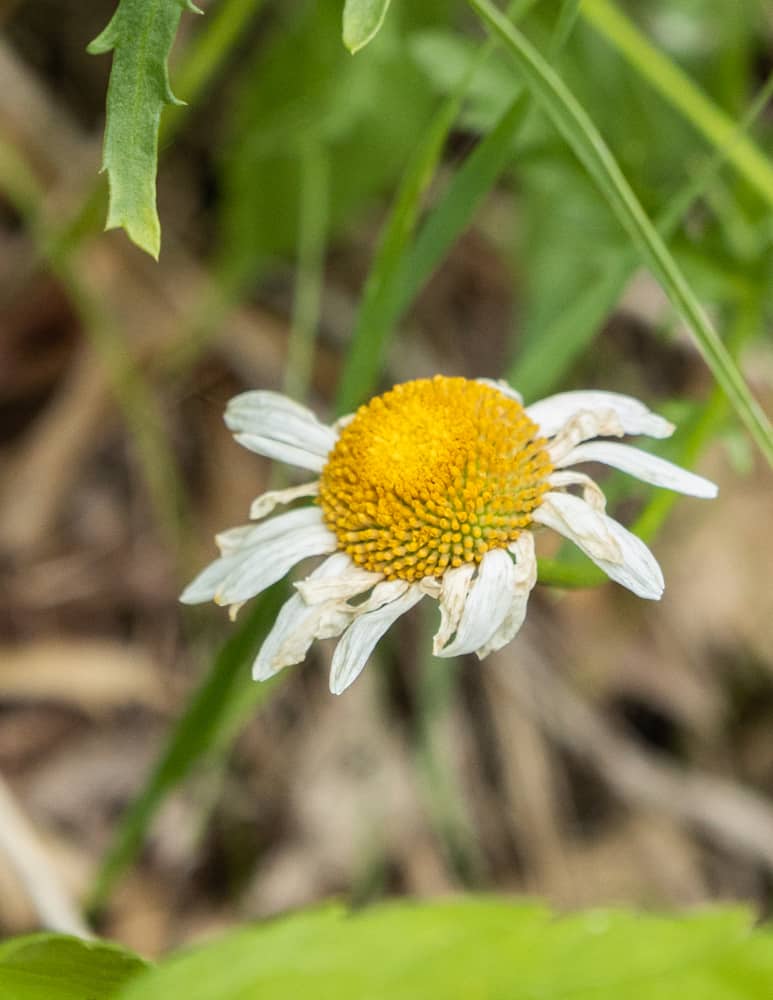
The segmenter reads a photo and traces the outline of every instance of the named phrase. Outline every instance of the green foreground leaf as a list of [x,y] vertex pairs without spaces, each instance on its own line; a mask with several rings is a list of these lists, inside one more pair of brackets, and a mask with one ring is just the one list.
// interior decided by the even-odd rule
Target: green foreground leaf
[[620,911],[593,911],[559,919],[539,905],[498,899],[469,898],[435,904],[393,903],[351,914],[338,907],[308,912],[234,932],[214,944],[177,957],[129,983],[120,1000],[165,1000],[178,995],[190,1000],[245,1000],[252,997],[291,1000],[306,996],[319,1000],[470,1000],[517,1000],[623,1000],[761,1000],[769,997],[773,971],[773,939],[768,931],[751,932],[749,915],[739,910],[717,910],[681,917],[659,917]]
[[170,87],[167,62],[183,9],[197,10],[190,0],[120,0],[119,6],[106,28],[87,48],[91,54],[114,53],[108,91],[102,169],[108,173],[110,193],[106,229],[122,227],[135,244],[157,259],[160,249],[160,225],[156,207],[156,176],[158,153],[158,136],[162,109],[167,104],[179,104]]
[[104,942],[87,942],[73,937],[51,934],[37,934],[26,937],[10,939],[0,944],[0,999],[5,1000],[110,1000],[135,976],[148,968],[148,964],[137,956],[114,945]]
[[349,51],[354,54],[368,44],[376,35],[384,22],[391,0],[346,0],[343,13],[343,42]]
[[736,412],[768,460],[773,466],[773,428],[764,412],[752,395],[740,371],[715,331],[678,265],[639,202],[606,143],[587,113],[548,63],[518,29],[488,0],[470,0],[471,5],[491,31],[503,44],[517,67],[524,82],[595,182],[692,333],[704,359]]

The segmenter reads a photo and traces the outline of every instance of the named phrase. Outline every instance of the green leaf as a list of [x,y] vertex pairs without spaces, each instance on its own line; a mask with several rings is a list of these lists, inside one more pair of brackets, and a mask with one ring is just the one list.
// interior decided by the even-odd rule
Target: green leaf
[[275,682],[255,683],[251,676],[252,662],[259,646],[278,612],[283,590],[277,586],[264,593],[245,614],[241,626],[223,645],[210,670],[187,704],[185,710],[170,733],[166,746],[140,794],[124,815],[114,841],[103,862],[89,901],[89,908],[96,911],[104,904],[118,879],[136,858],[152,821],[166,797],[205,759],[226,751],[246,721],[269,696]]
[[762,1000],[769,997],[773,960],[773,941],[768,931],[750,931],[751,916],[739,910],[717,910],[681,917],[660,917],[620,911],[593,911],[558,919],[542,906],[503,899],[469,898],[435,904],[391,903],[351,914],[338,907],[303,913],[234,932],[215,943],[172,959],[128,984],[120,1000],[165,1000],[178,995],[190,1000],[243,1000],[254,997],[289,1000],[312,995],[317,1000],[422,1000],[426,998],[512,1000],[674,1000]]
[[160,248],[160,225],[156,208],[156,176],[160,119],[164,105],[179,103],[170,89],[167,62],[183,9],[197,10],[190,0],[120,0],[119,6],[106,28],[87,48],[91,54],[114,53],[108,92],[102,168],[108,173],[110,195],[106,229],[123,228],[134,243],[157,259]]
[[345,0],[343,15],[343,42],[352,55],[368,44],[376,35],[383,23],[391,0]]
[[528,87],[591,176],[690,329],[706,362],[737,413],[769,462],[773,466],[773,428],[764,412],[752,395],[741,373],[721,341],[676,262],[645,212],[600,133],[586,112],[560,78],[530,42],[503,15],[489,0],[470,0],[471,5],[490,29],[504,44]]
[[148,964],[137,956],[114,945],[104,942],[88,942],[73,937],[51,934],[37,934],[25,937],[10,939],[0,944],[0,997],[4,1000],[108,1000],[118,995],[119,990],[138,974],[148,968]]

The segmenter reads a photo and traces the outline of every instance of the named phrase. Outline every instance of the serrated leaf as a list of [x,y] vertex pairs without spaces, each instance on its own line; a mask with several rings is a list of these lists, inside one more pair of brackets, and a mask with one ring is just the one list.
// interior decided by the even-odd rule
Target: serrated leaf
[[769,931],[750,931],[751,915],[737,909],[714,910],[685,916],[663,917],[616,910],[593,911],[557,918],[543,906],[498,898],[468,898],[424,905],[402,900],[351,914],[338,907],[305,912],[237,931],[205,947],[175,957],[129,984],[120,1000],[163,1000],[178,995],[190,1000],[241,1000],[251,997],[291,1000],[309,995],[318,1000],[394,1000],[514,998],[530,1000],[674,1000],[768,1000],[773,969],[773,950]]
[[343,15],[343,40],[346,47],[353,54],[360,50],[372,40],[378,32],[384,22],[391,0],[345,0]]
[[67,936],[52,934],[36,934],[5,941],[0,946],[0,997],[9,1000],[110,1000],[137,974],[148,968],[147,962],[117,946],[104,942],[90,942]]
[[119,6],[105,29],[87,48],[92,55],[113,52],[113,62],[108,90],[102,169],[108,173],[110,195],[106,229],[123,228],[134,243],[157,259],[160,248],[160,224],[156,207],[156,176],[158,153],[158,137],[161,113],[165,104],[179,104],[170,87],[167,62],[183,9],[198,11],[190,0],[120,0]]

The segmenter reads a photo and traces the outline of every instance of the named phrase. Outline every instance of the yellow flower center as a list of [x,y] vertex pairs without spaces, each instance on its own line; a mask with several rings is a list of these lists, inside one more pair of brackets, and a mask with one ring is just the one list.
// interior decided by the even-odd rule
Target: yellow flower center
[[439,376],[400,384],[361,407],[342,431],[321,474],[319,501],[327,524],[337,536],[340,547],[365,569],[412,581],[428,576],[440,577],[447,568],[479,561],[489,549],[508,546],[527,525],[548,486],[547,479],[552,467],[538,428],[519,403],[489,386],[461,378]]

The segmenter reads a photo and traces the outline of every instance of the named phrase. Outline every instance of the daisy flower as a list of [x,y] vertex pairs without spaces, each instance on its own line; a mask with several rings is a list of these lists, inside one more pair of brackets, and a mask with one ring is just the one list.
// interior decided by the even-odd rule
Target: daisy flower
[[[338,695],[359,676],[378,640],[400,616],[427,596],[439,602],[440,624],[434,639],[434,654],[443,658],[474,652],[481,658],[512,640],[524,621],[528,598],[538,576],[533,537],[538,529],[550,528],[572,541],[611,578],[642,598],[659,600],[664,587],[661,569],[646,544],[605,513],[605,498],[597,483],[575,467],[591,461],[615,467],[644,481],[697,497],[712,498],[718,491],[713,483],[647,452],[606,438],[642,434],[661,439],[671,435],[674,426],[632,397],[604,391],[567,391],[524,407],[519,395],[504,382],[439,376],[402,383],[330,426],[321,423],[309,409],[276,392],[251,390],[229,401],[224,419],[240,445],[260,454],[313,472],[316,479],[295,487],[266,493],[255,500],[249,516],[258,523],[233,528],[216,537],[221,556],[202,571],[180,597],[185,604],[214,601],[236,613],[241,605],[286,575],[296,563],[311,557],[326,557],[283,606],[256,659],[253,674],[260,681],[303,659],[314,639],[341,636],[332,659],[330,689]],[[311,497],[313,502],[270,517],[276,506]]]

